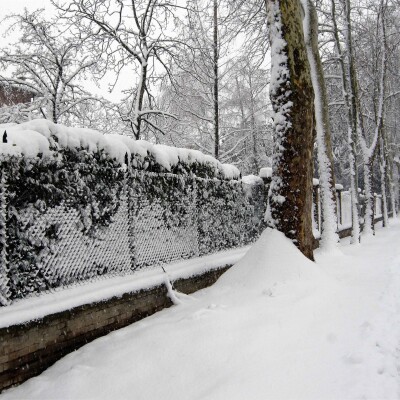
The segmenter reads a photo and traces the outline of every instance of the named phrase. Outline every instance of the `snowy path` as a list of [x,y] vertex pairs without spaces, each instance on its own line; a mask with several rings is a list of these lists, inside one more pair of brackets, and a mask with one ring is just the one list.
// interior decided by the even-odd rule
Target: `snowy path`
[[379,229],[377,236],[358,246],[342,245],[336,255],[318,254],[316,265],[304,259],[288,241],[275,232],[267,232],[239,263],[225,274],[214,286],[182,300],[181,304],[99,339],[64,358],[40,376],[1,395],[0,399],[97,399],[174,400],[219,399],[223,400],[292,399],[400,399],[400,222],[393,222],[388,229]]

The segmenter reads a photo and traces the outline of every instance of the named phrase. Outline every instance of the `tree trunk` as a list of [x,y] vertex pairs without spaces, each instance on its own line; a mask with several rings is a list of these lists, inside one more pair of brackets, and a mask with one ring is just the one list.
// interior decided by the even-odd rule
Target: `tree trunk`
[[386,161],[384,153],[384,149],[382,149],[383,145],[383,141],[381,139],[380,156],[380,174],[381,188],[382,210],[382,226],[384,227],[388,226],[388,212],[387,207],[386,186],[386,176],[387,172]]
[[323,69],[319,53],[318,42],[318,22],[315,8],[311,0],[302,0],[305,17],[303,23],[308,59],[310,64],[311,74],[315,95],[315,109],[316,131],[318,162],[320,190],[321,194],[322,212],[322,225],[321,242],[320,246],[327,249],[336,246],[338,240],[338,236],[336,232],[337,226],[336,203],[336,197],[333,158],[328,108],[328,102]]
[[135,103],[134,117],[133,126],[133,131],[135,139],[138,140],[141,138],[141,126],[142,118],[140,114],[143,108],[143,104],[147,78],[147,60],[143,60],[141,66],[141,70]]
[[218,44],[218,7],[217,0],[214,0],[213,8],[214,14],[214,21],[213,25],[214,30],[213,35],[213,49],[214,53],[213,57],[214,65],[214,155],[217,160],[219,156],[219,78],[218,63],[219,59]]
[[274,137],[273,174],[269,192],[269,198],[266,216],[268,225],[281,231],[296,244],[302,253],[309,258],[313,260],[312,207],[313,135],[314,128],[313,105],[314,95],[303,34],[301,6],[299,0],[264,0],[267,8],[272,57],[271,70],[270,97],[274,113]]
[[364,177],[365,203],[364,226],[364,233],[367,234],[373,232],[374,228],[374,220],[373,215],[374,199],[372,189],[372,175],[373,159],[364,159]]
[[258,161],[258,151],[257,130],[255,118],[255,105],[252,80],[250,69],[249,70],[249,79],[250,101],[250,119],[251,131],[252,141],[253,165],[254,173],[257,174],[260,168]]
[[[356,154],[357,120],[355,97],[352,90],[353,86],[351,82],[348,85],[348,79],[351,81],[350,75],[354,68],[348,68],[347,73],[345,66],[344,59],[339,38],[339,34],[336,21],[335,0],[331,0],[332,16],[332,20],[334,28],[334,36],[342,75],[343,95],[345,103],[347,115],[347,137],[350,171],[350,183],[352,215],[352,243],[359,243],[360,237],[360,230],[358,204],[358,194],[357,175]],[[346,43],[351,49],[351,44],[350,21],[348,20],[347,28]],[[348,17],[350,17],[347,0],[344,0],[348,11]]]
[[[360,100],[357,90],[357,85],[355,85],[355,96],[357,100],[358,117],[359,127],[361,132],[360,136],[361,146],[363,152],[364,164],[365,205],[364,234],[367,235],[375,232],[373,215],[372,209],[373,205],[372,182],[372,167],[379,141],[381,142],[380,147],[380,160],[381,176],[383,183],[381,189],[385,192],[382,192],[382,199],[385,211],[383,216],[385,225],[387,225],[387,209],[385,185],[385,181],[387,177],[387,164],[384,149],[384,127],[383,122],[386,79],[387,57],[387,50],[384,14],[384,2],[381,0],[380,9],[380,42],[382,54],[381,59],[381,67],[379,81],[379,93],[377,101],[374,101],[375,119],[375,132],[370,146],[368,149],[366,142],[361,111]],[[352,60],[352,64],[355,62]]]

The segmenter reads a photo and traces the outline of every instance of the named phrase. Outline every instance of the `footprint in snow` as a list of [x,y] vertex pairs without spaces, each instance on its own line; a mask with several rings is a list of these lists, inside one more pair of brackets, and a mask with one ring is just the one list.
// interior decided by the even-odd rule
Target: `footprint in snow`
[[379,367],[377,370],[377,373],[380,375],[384,374],[385,370],[386,369],[382,366],[383,367]]
[[327,341],[330,343],[335,343],[337,340],[337,336],[333,333],[329,333],[327,336]]
[[365,322],[361,324],[359,329],[360,333],[360,337],[365,338],[369,337],[373,329],[373,326],[367,321],[365,321]]
[[354,354],[348,354],[343,357],[343,361],[347,364],[352,365],[362,364],[364,360],[363,359],[360,355]]
[[224,309],[227,307],[224,305],[211,304],[204,308],[203,308],[193,313],[189,318],[195,320],[197,320],[219,309]]

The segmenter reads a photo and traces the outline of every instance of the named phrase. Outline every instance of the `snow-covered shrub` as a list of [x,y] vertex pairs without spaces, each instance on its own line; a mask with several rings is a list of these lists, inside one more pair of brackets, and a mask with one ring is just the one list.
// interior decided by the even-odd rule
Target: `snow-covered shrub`
[[255,193],[250,189],[247,184],[239,181],[228,181],[198,180],[198,201],[197,205],[198,211],[199,254],[206,254],[211,252],[249,244],[257,238],[263,229],[263,222],[264,202],[262,185],[254,185]]
[[[91,264],[67,273],[62,271],[62,265],[71,249],[65,252],[65,244],[71,234],[71,242],[82,238],[100,248],[107,235],[100,236],[101,232],[107,231],[120,207],[121,199],[125,194],[126,219],[130,225],[128,239],[132,243],[131,271],[150,264],[138,261],[140,257],[135,252],[135,218],[153,205],[158,207],[158,218],[162,218],[162,227],[173,233],[169,245],[174,246],[174,234],[188,226],[195,230],[197,248],[183,253],[181,257],[188,257],[247,244],[256,239],[260,231],[264,204],[262,185],[253,192],[249,185],[239,180],[240,174],[236,167],[224,164],[195,150],[167,147],[116,135],[105,135],[89,129],[70,128],[42,120],[35,120],[19,125],[0,125],[0,132],[4,132],[0,150],[2,201],[5,205],[5,216],[0,223],[2,264],[0,271],[0,303],[4,305],[11,300],[100,275],[113,273],[109,266],[90,259]],[[65,220],[72,211],[74,216],[73,230],[81,233],[72,237],[71,219],[67,225]],[[172,259],[167,256],[151,261],[159,264]],[[55,208],[61,217],[54,220]]]
[[6,225],[7,229],[7,255],[9,283],[12,298],[19,298],[31,293],[51,288],[52,284],[40,268],[43,259],[51,250],[52,244],[57,240],[60,223],[47,223],[44,228],[44,236],[39,241],[34,233],[36,220],[51,208],[61,205],[76,209],[80,218],[80,228],[87,236],[94,236],[97,230],[108,226],[119,205],[120,193],[123,187],[124,173],[115,161],[105,156],[103,151],[91,153],[83,149],[75,151],[64,149],[54,153],[52,156],[29,158],[13,156],[2,159],[1,170],[7,185],[8,208]]

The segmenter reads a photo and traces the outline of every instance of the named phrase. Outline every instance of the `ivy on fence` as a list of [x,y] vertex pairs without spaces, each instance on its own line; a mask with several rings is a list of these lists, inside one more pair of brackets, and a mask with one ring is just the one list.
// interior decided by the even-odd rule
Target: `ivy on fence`
[[123,172],[114,161],[104,156],[103,152],[93,153],[84,150],[74,151],[65,149],[54,153],[53,157],[38,157],[34,159],[12,156],[2,160],[0,170],[5,183],[2,192],[3,197],[7,192],[7,208],[5,225],[2,230],[7,252],[6,261],[7,269],[9,298],[20,298],[34,292],[42,291],[57,286],[41,267],[43,261],[52,251],[52,247],[57,240],[62,221],[50,221],[41,227],[42,235],[35,235],[35,225],[40,217],[56,206],[60,206],[76,210],[79,216],[78,229],[89,237],[95,235],[98,230],[109,225],[119,205],[119,200],[123,184]]
[[178,259],[191,257],[248,244],[255,240],[262,230],[264,195],[262,184],[250,187],[237,180],[224,180],[211,165],[178,163],[171,172],[165,172],[150,154],[142,162],[132,158],[124,167],[101,151],[60,149],[54,142],[52,156],[41,156],[31,159],[15,156],[5,156],[1,161],[0,200],[0,304],[6,305],[13,301],[30,295],[102,276],[131,273],[138,269],[150,267]]

